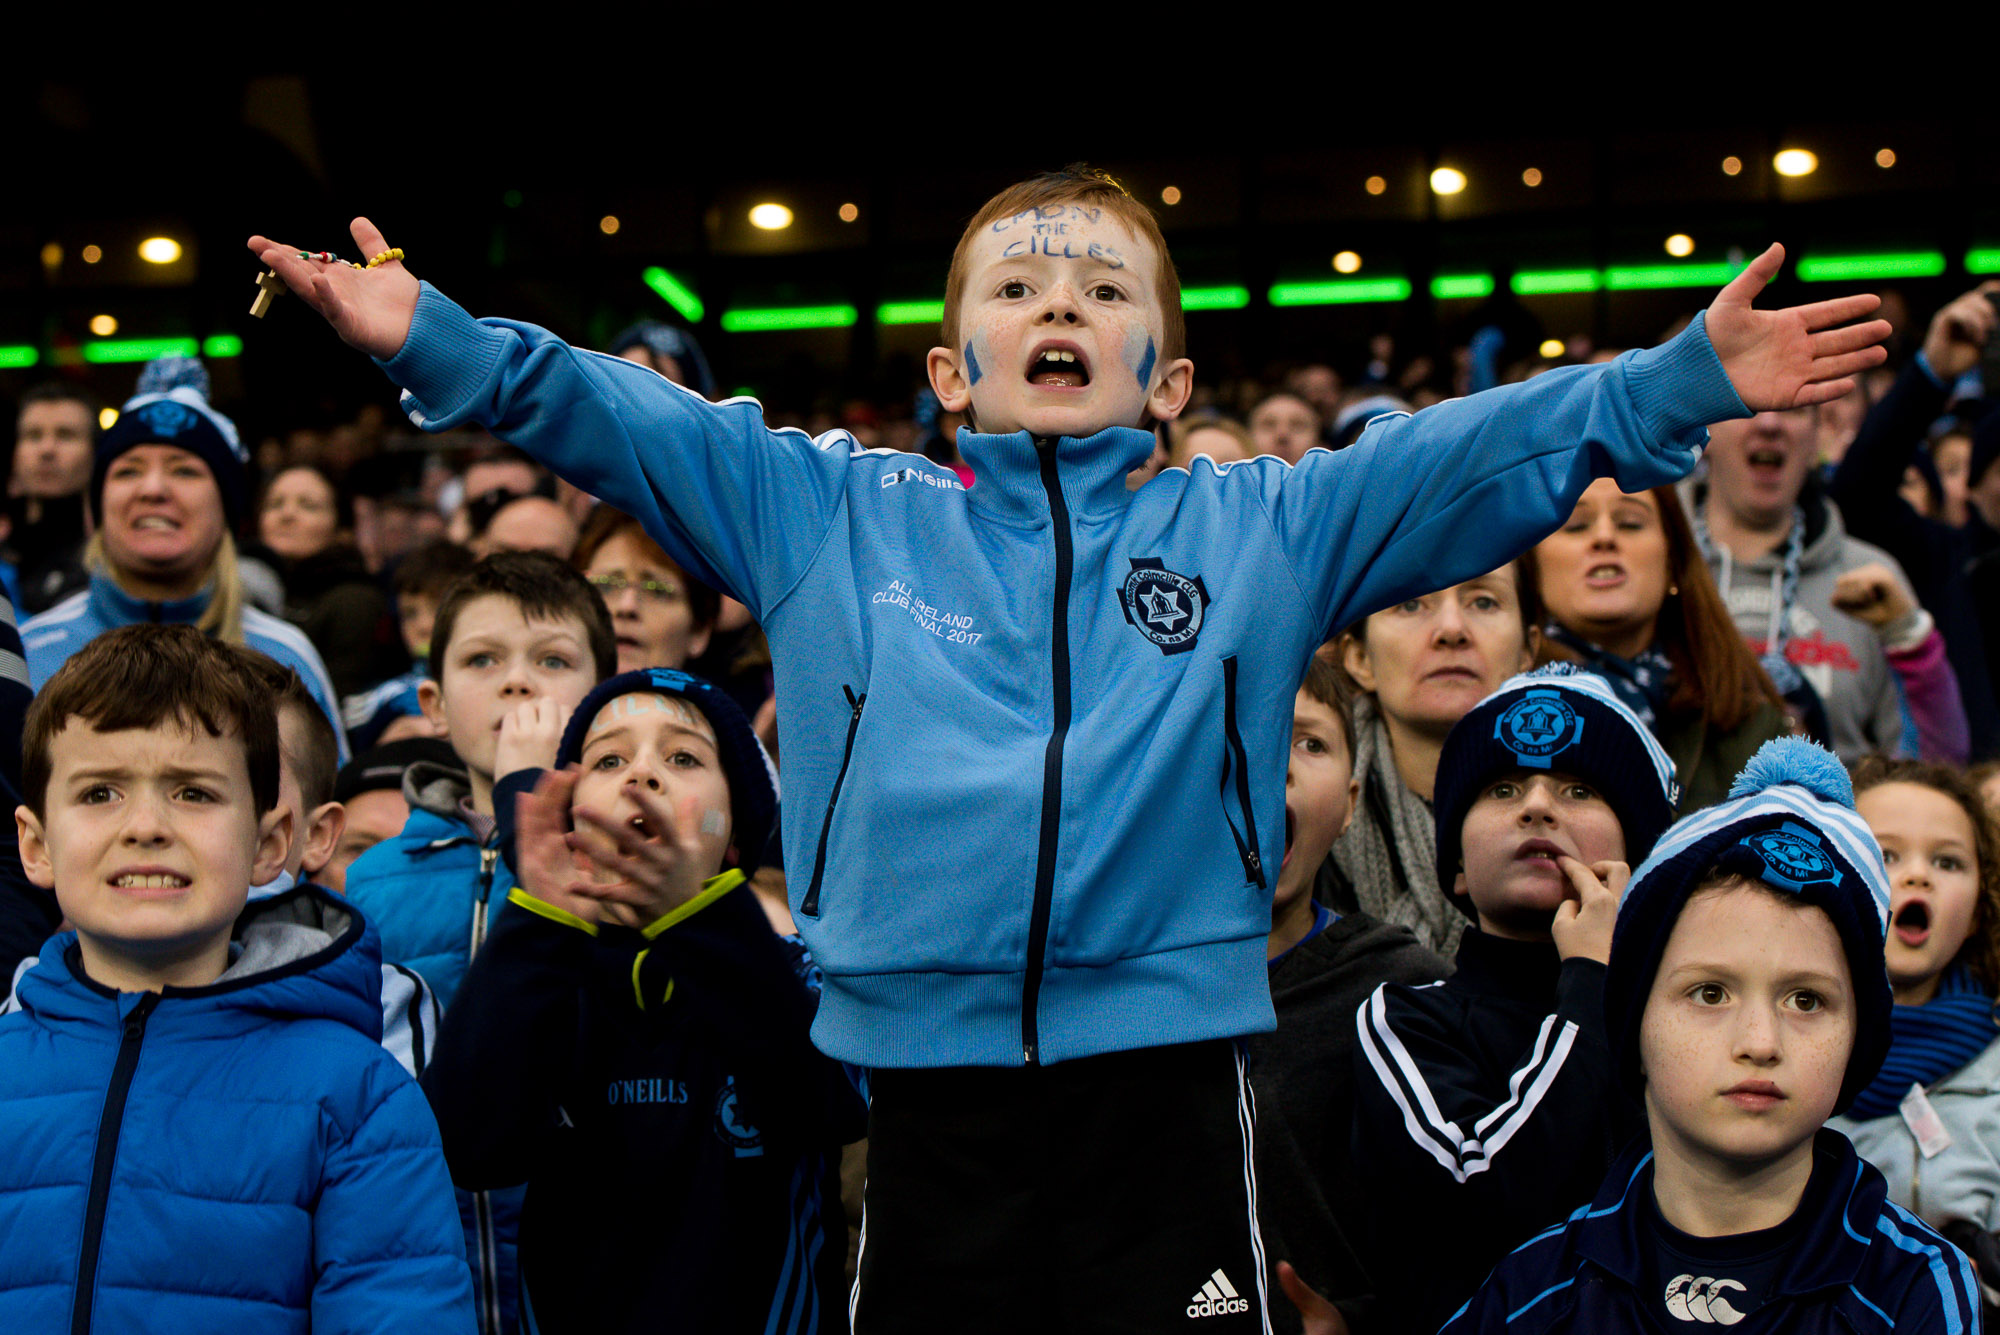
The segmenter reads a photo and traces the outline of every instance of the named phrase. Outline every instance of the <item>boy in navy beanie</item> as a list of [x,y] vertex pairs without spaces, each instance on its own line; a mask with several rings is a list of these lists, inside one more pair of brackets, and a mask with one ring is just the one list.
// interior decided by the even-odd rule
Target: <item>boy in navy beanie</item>
[[[1451,979],[1425,988],[1383,984],[1358,1015],[1354,1157],[1371,1209],[1364,1247],[1387,1328],[1429,1333],[1475,1290],[1492,1265],[1537,1228],[1554,1222],[1587,1197],[1620,1147],[1639,1129],[1638,1107],[1615,1086],[1603,1014],[1603,984],[1617,902],[1629,869],[1671,822],[1677,794],[1672,763],[1648,730],[1599,677],[1556,665],[1508,681],[1455,725],[1441,754],[1435,800],[1440,890],[1478,924],[1462,937]],[[1449,1248],[1412,1245],[1448,1221]]]
[[1713,1324],[1755,1332],[1959,1332],[1979,1329],[1978,1292],[1969,1263],[1941,1236],[1887,1199],[1883,1177],[1824,1123],[1874,1077],[1887,1048],[1891,995],[1882,955],[1890,895],[1878,845],[1854,808],[1850,782],[1834,755],[1797,738],[1767,742],[1738,778],[1727,801],[1674,825],[1632,880],[1619,913],[1604,997],[1617,1079],[1644,1099],[1648,1133],[1613,1166],[1590,1204],[1505,1259],[1447,1331],[1670,1330]]
[[647,669],[609,677],[582,700],[564,732],[555,770],[519,801],[516,835],[518,881],[449,1011],[424,1083],[438,1117],[454,1181],[471,1190],[527,1182],[520,1251],[526,1323],[547,1331],[844,1329],[845,1230],[836,1179],[841,1146],[864,1135],[866,1108],[858,1076],[813,1050],[807,1034],[817,1005],[818,974],[797,938],[779,938],[744,882],[760,863],[776,818],[776,778],[741,709],[711,683],[675,670]]

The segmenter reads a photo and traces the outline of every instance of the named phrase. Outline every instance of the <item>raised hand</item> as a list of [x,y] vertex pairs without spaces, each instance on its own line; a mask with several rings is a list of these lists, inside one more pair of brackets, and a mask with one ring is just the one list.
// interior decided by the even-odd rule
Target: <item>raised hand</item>
[[[327,320],[345,343],[383,361],[393,357],[401,349],[410,329],[420,285],[399,260],[391,260],[372,270],[300,258],[303,247],[281,245],[262,236],[252,236],[247,245],[263,264],[276,271],[287,287]],[[349,228],[360,253],[353,258],[363,264],[390,247],[379,230],[366,218],[355,218]]]
[[2000,318],[1990,297],[2000,294],[2000,280],[1988,280],[1972,291],[1957,298],[1939,311],[1928,328],[1922,350],[1933,371],[1948,383],[1978,364],[1985,345],[1993,335]]
[[1880,631],[1912,613],[1917,606],[1891,569],[1880,562],[1871,562],[1838,575],[1830,600],[1833,606]]
[[615,821],[587,806],[572,810],[576,831],[569,836],[569,846],[597,875],[576,884],[577,891],[599,903],[599,917],[641,930],[697,896],[712,869],[702,857],[697,798],[684,798],[675,810],[645,786],[634,784],[627,787],[652,838],[629,823]]
[[586,877],[568,843],[568,817],[578,772],[573,768],[544,774],[532,792],[519,795],[516,805],[515,875],[522,888],[536,898],[592,923],[601,917],[597,900],[577,892]]
[[1841,397],[1854,388],[1853,376],[1883,362],[1888,354],[1879,344],[1892,332],[1888,322],[1879,319],[1856,325],[1847,323],[1874,312],[1881,303],[1875,295],[1857,295],[1767,312],[1753,308],[1752,301],[1777,274],[1784,259],[1783,247],[1774,244],[1718,293],[1705,315],[1708,338],[1738,395],[1752,411],[1783,410],[1826,402]]
[[1620,899],[1631,874],[1628,864],[1617,861],[1602,861],[1588,866],[1575,858],[1561,857],[1558,865],[1576,892],[1558,907],[1550,931],[1561,958],[1565,960],[1580,957],[1608,963]]
[[555,765],[566,720],[565,710],[557,701],[546,697],[539,697],[519,703],[503,718],[496,743],[492,774],[497,779],[530,768],[551,769]]

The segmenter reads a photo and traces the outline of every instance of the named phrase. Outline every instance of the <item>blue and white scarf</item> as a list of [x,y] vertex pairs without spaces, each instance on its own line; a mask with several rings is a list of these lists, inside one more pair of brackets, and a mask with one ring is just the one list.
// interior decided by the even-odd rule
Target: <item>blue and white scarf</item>
[[1891,1045],[1878,1076],[1857,1095],[1846,1115],[1858,1121],[1893,1115],[1914,1083],[1928,1087],[1966,1065],[2000,1037],[2000,1024],[1994,1017],[1995,998],[1960,964],[1947,971],[1933,1000],[1918,1006],[1895,1005],[1891,1011]]

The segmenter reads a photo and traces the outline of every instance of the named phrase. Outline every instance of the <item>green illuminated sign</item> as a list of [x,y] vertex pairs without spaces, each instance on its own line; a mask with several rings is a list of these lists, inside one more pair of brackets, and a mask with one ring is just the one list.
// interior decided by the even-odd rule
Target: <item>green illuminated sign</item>
[[647,285],[690,323],[699,323],[703,318],[706,308],[697,295],[668,270],[657,266],[649,266],[643,272],[642,276]]
[[858,310],[850,305],[726,310],[721,317],[721,328],[730,333],[843,328],[853,326],[858,321]]
[[1249,305],[1250,293],[1247,288],[1239,286],[1221,286],[1217,287],[1184,288],[1181,295],[1183,311],[1242,309]]
[[1514,274],[1510,283],[1512,292],[1518,295],[1538,295],[1593,292],[1599,289],[1601,282],[1600,276],[1594,268],[1544,271],[1522,271]]
[[1442,275],[1434,277],[1430,284],[1431,295],[1437,299],[1483,298],[1491,295],[1495,285],[1492,273],[1470,273],[1468,274]]
[[1335,304],[1393,302],[1405,300],[1411,295],[1411,285],[1403,277],[1377,279],[1320,281],[1307,283],[1279,283],[1269,289],[1268,300],[1275,307],[1287,307]]
[[1865,255],[1813,256],[1802,258],[1798,264],[1798,277],[1805,281],[1840,281],[1932,277],[1942,275],[1946,266],[1944,254],[1935,250]]
[[942,318],[944,305],[942,300],[932,301],[911,301],[882,303],[877,307],[876,322],[883,325],[907,325],[939,322]]
[[192,357],[197,355],[199,345],[193,337],[161,337],[157,338],[110,339],[83,344],[82,355],[87,362],[102,364],[148,361],[161,356],[175,355]]

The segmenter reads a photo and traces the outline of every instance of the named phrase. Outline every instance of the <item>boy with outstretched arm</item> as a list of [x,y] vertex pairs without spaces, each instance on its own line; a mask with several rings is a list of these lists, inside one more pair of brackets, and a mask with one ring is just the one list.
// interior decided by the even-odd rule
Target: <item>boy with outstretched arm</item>
[[946,281],[943,344],[927,361],[939,403],[978,422],[958,442],[976,485],[919,457],[863,450],[846,434],[767,430],[754,400],[711,403],[633,364],[575,349],[537,327],[474,318],[410,274],[371,223],[353,224],[368,270],[253,239],[251,248],[350,343],[378,358],[426,430],[478,421],[639,520],[684,569],[746,603],[771,639],[786,760],[790,905],[826,978],[813,1036],[823,1052],[873,1070],[867,1219],[855,1321],[862,1332],[929,1328],[948,1307],[967,1329],[1004,1329],[1057,1310],[1081,1327],[1159,1330],[1212,1289],[1227,1299],[1215,1329],[1257,1329],[1264,1301],[1239,1038],[1273,1025],[1265,958],[1290,706],[1303,662],[1333,629],[1394,600],[1490,569],[1554,529],[1595,472],[1642,490],[1690,471],[1711,420],[1836,397],[1881,356],[1882,322],[1832,329],[1874,307],[1864,296],[1771,313],[1750,308],[1783,252],[1762,255],[1684,335],[1662,348],[1378,422],[1349,450],[1166,472],[1136,493],[1124,481],[1192,393],[1177,280],[1154,216],[1108,177],[1075,169],[1023,181],[987,202],[962,234]]
[[1959,1335],[1979,1330],[1978,1288],[1968,1261],[1938,1233],[1887,1199],[1883,1176],[1825,1123],[1873,1080],[1888,1048],[1892,999],[1883,956],[1890,893],[1878,844],[1854,809],[1850,781],[1834,755],[1796,738],[1767,742],[1738,778],[1727,801],[1675,824],[1633,878],[1619,910],[1604,1005],[1619,1082],[1643,1098],[1648,1132],[1613,1164],[1592,1200],[1509,1255],[1444,1331],[1449,1334],[1627,1330],[1683,1332],[1716,1325],[1743,1335],[1782,1331],[1799,1335]]
[[[1376,1329],[1428,1333],[1469,1296],[1492,1265],[1535,1229],[1559,1219],[1593,1190],[1606,1165],[1637,1129],[1638,1115],[1611,1080],[1601,992],[1619,894],[1630,866],[1671,822],[1678,795],[1671,762],[1648,729],[1598,677],[1561,664],[1512,678],[1453,726],[1441,754],[1435,794],[1439,885],[1477,926],[1462,935],[1450,979],[1432,986],[1382,985],[1356,1015],[1354,1152],[1367,1218],[1364,1249],[1378,1297]],[[1411,1240],[1449,1220],[1449,1246],[1413,1248]]]
[[53,937],[19,984],[19,1010],[0,1020],[0,1328],[9,1331],[471,1332],[471,1288],[436,1124],[415,1083],[381,1047],[377,935],[360,912],[311,885],[245,903],[251,886],[278,873],[290,842],[292,814],[279,800],[279,739],[270,700],[237,651],[188,626],[135,625],[103,634],[72,655],[46,683],[27,715],[19,841],[28,876],[54,893],[73,929]]
[[841,1145],[863,1136],[867,1109],[849,1074],[813,1049],[807,1036],[816,1002],[816,972],[796,939],[777,937],[745,881],[758,867],[778,809],[772,774],[746,717],[725,692],[677,670],[646,669],[613,676],[585,697],[563,735],[558,764],[521,803],[515,838],[520,877],[452,1008],[425,1086],[438,1113],[455,1179],[469,1188],[527,1181],[520,1263],[534,1328],[543,1331],[845,1331],[845,1234],[836,1181]]

